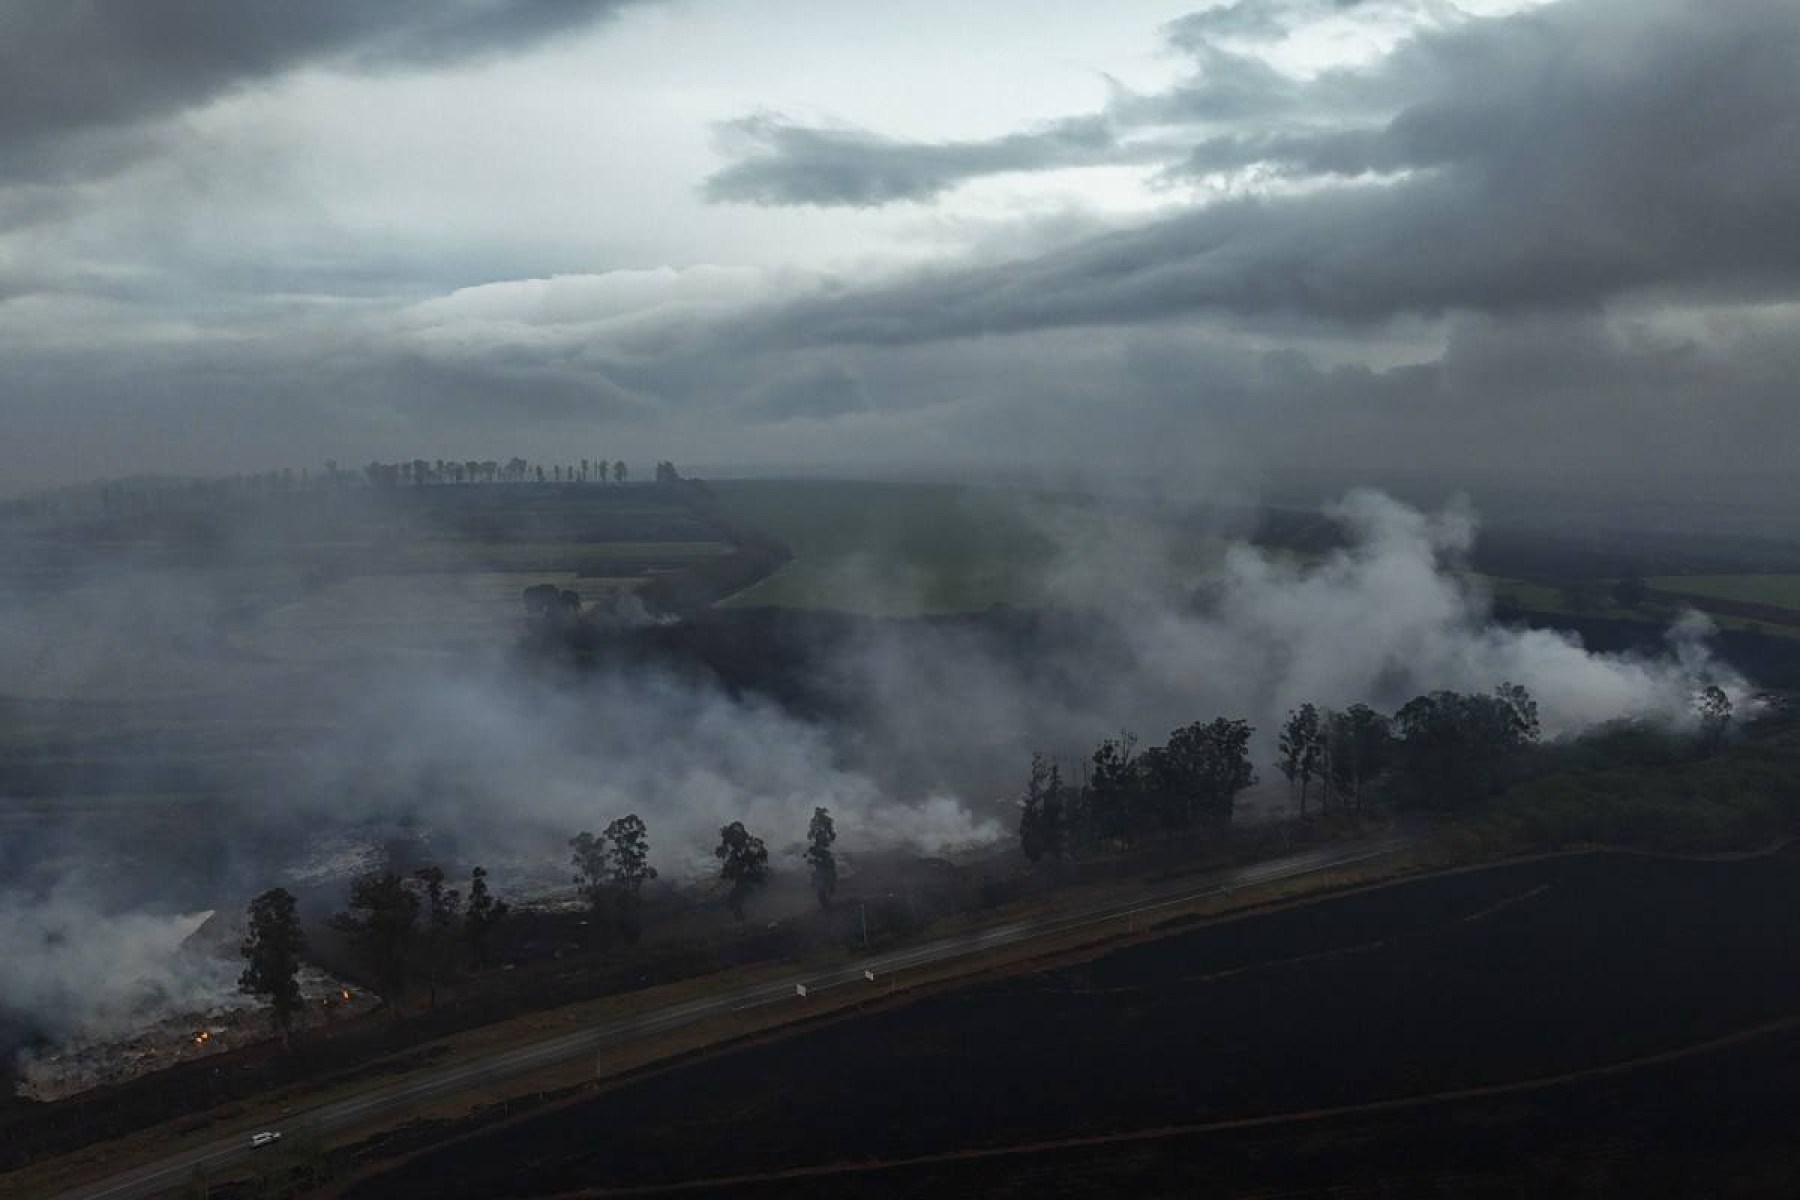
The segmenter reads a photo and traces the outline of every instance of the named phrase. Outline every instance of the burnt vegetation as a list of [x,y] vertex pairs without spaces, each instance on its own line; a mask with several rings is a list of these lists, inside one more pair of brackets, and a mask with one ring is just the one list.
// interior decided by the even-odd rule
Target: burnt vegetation
[[435,1133],[465,1136],[354,1185],[349,1197],[537,1196],[581,1189],[684,1184],[684,1193],[711,1196],[1013,1195],[1023,1183],[1039,1194],[1340,1194],[1347,1177],[1401,1195],[1760,1194],[1758,1164],[1781,1161],[1798,1129],[1785,1095],[1800,1046],[1792,1020],[1800,979],[1778,922],[1740,920],[1743,912],[1784,911],[1800,899],[1792,853],[1739,862],[1691,862],[1597,852],[1441,875],[1193,927],[1123,949],[871,1011],[564,1099],[540,1114],[486,1128],[479,1117]]
[[[1568,740],[1544,740],[1530,694],[1508,684],[1486,693],[1428,692],[1398,707],[1298,705],[1273,733],[1275,755],[1256,762],[1250,723],[1230,716],[1193,721],[1151,745],[1124,731],[1075,759],[1035,756],[1018,804],[1018,845],[1031,868],[996,859],[963,866],[911,863],[885,888],[853,846],[840,852],[836,821],[821,807],[805,830],[800,871],[773,864],[765,836],[785,855],[803,831],[722,826],[712,893],[700,897],[657,883],[649,825],[636,814],[604,814],[569,842],[579,912],[509,907],[484,870],[404,862],[353,882],[337,916],[302,928],[291,896],[269,891],[252,905],[242,986],[265,1001],[280,1043],[237,1052],[225,1076],[203,1063],[63,1105],[17,1110],[1,1141],[13,1162],[160,1119],[173,1103],[202,1108],[300,1077],[352,1076],[371,1058],[517,1013],[830,946],[865,948],[914,934],[940,915],[997,906],[1073,882],[1119,880],[1256,859],[1412,812],[1432,817],[1447,845],[1469,858],[1589,843],[1695,850],[1755,847],[1792,832],[1800,821],[1800,738],[1782,705],[1768,697],[1737,704],[1716,685],[1699,692],[1690,731],[1623,721]],[[1062,664],[1085,659],[1105,633],[1076,613],[998,609],[961,616],[885,621],[822,613],[691,609],[682,621],[637,622],[614,601],[549,584],[524,590],[520,657],[553,673],[645,664],[853,729],[864,701],[829,665],[877,637],[959,646],[1017,665],[1022,679],[1050,694],[1082,686]],[[592,478],[420,480],[416,468],[395,477],[254,492],[261,501],[359,505],[375,493],[484,537],[513,538],[570,497],[609,497],[662,488],[679,499],[681,513],[656,518],[729,536],[731,567],[685,566],[658,572],[638,592],[646,614],[716,597],[740,569],[768,570],[784,549],[709,507],[703,485],[658,471],[654,484]],[[381,1000],[382,1020],[306,1021],[293,982],[301,955],[330,966]],[[1300,820],[1256,829],[1232,823],[1239,798],[1272,768],[1291,788]],[[111,521],[163,520],[169,513],[119,502]],[[775,902],[783,887],[804,896],[805,916]]]

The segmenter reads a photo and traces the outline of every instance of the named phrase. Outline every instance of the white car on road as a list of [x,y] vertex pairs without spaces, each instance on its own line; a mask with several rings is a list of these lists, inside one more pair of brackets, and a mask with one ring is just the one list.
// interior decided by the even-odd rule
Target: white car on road
[[266,1131],[253,1134],[250,1140],[251,1147],[261,1147],[272,1143],[280,1139],[282,1135],[279,1131]]

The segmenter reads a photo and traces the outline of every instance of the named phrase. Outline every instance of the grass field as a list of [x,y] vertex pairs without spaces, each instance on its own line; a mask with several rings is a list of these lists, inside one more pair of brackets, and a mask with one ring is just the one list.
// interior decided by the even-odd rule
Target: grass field
[[1647,580],[1649,586],[1658,590],[1704,596],[1791,609],[1800,614],[1800,574],[1747,574],[1741,575],[1683,576],[1664,576]]
[[933,484],[758,480],[712,484],[728,512],[787,543],[795,559],[774,576],[730,599],[729,605],[838,610],[882,617],[977,611],[996,604],[1039,605],[1055,596],[1057,574],[1087,547],[1157,546],[1165,550],[1177,576],[1198,584],[1223,544],[1214,537],[1162,523],[1146,512],[1101,507],[1073,496],[1006,489]]
[[[1781,637],[1800,637],[1800,575],[1662,576],[1645,581],[1657,595],[1642,605],[1627,608],[1614,603],[1611,597],[1612,580],[1585,581],[1575,590],[1547,582],[1475,574],[1469,578],[1492,597],[1497,604],[1552,618],[1593,618],[1667,627],[1689,608],[1700,607],[1718,628]],[[1771,611],[1759,612],[1734,606],[1765,606]]]
[[[831,610],[885,617],[980,611],[998,603],[1030,608],[1082,601],[1062,585],[1064,571],[1103,563],[1110,553],[1136,578],[1155,579],[1173,595],[1202,586],[1218,565],[1224,541],[1206,530],[1186,526],[1176,517],[1123,506],[1106,507],[1070,495],[938,484],[761,480],[720,482],[713,487],[732,515],[783,540],[795,559],[773,576],[725,601],[728,606]],[[1569,588],[1556,580],[1470,573],[1468,580],[1506,608],[1556,621],[1595,619],[1660,630],[1677,618],[1687,605],[1668,597],[1629,609],[1613,603],[1608,579],[1585,579]],[[1647,582],[1654,590],[1741,603],[1800,607],[1800,575],[1663,576]],[[1722,629],[1800,637],[1800,624],[1784,625],[1767,614],[1713,610],[1708,615]],[[1267,551],[1303,561],[1317,555],[1290,549]]]
[[601,542],[515,542],[493,541],[471,542],[423,542],[396,549],[385,565],[392,572],[561,572],[576,576],[612,576],[643,567],[675,565],[731,554],[734,547],[717,539],[668,542],[605,541]]

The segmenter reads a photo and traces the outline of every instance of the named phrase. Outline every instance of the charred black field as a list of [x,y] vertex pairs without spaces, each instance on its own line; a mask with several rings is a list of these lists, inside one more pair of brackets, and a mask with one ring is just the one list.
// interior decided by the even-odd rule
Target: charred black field
[[1791,850],[1752,859],[1697,861],[1611,853],[1554,857],[1419,879],[1165,934],[1085,962],[1001,977],[656,1073],[544,1115],[470,1136],[351,1189],[353,1196],[531,1196],[714,1180],[701,1194],[1116,1194],[1190,1194],[1268,1188],[1313,1195],[1340,1178],[1413,1189],[1369,1194],[1514,1194],[1517,1187],[1679,1195],[1684,1178],[1732,1188],[1737,1154],[1773,1170],[1797,1123],[1786,1100],[1800,1054],[1800,948],[1785,917],[1800,901],[1800,855]]

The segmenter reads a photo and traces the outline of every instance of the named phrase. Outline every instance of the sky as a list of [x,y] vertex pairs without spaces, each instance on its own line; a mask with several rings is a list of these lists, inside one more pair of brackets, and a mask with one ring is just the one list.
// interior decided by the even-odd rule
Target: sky
[[1800,346],[1800,7],[1789,0],[1117,0],[755,0],[163,0],[0,0],[0,491],[147,472],[215,474],[386,458],[665,457],[722,471],[1072,471],[1198,482],[1229,472],[1331,471],[1369,482],[1414,472],[1674,490],[1729,486],[1776,504],[1791,486]]

